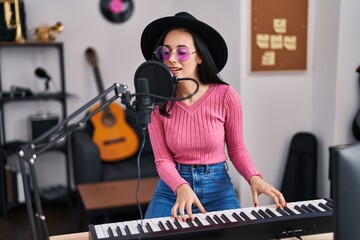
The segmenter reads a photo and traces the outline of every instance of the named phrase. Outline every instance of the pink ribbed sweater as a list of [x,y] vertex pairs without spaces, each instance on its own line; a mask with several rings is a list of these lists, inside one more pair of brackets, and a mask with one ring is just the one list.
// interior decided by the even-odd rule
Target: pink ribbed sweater
[[175,193],[178,187],[186,182],[178,173],[175,163],[188,164],[211,164],[223,162],[227,159],[225,151],[225,142],[230,159],[239,173],[248,181],[251,176],[256,175],[260,175],[254,166],[250,156],[244,144],[242,125],[242,110],[239,96],[235,90],[231,86],[220,84],[211,84],[208,89],[198,101],[190,106],[182,102],[175,102],[174,106],[170,112],[171,117],[167,118],[160,115],[158,109],[153,112],[149,126],[149,132],[155,158],[156,167],[160,177]]

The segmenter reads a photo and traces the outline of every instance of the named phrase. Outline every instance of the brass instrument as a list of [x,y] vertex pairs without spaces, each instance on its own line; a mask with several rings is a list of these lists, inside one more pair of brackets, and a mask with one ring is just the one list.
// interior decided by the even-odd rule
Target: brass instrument
[[36,28],[33,35],[34,40],[37,40],[41,42],[45,42],[54,41],[56,38],[56,33],[60,33],[62,32],[64,28],[61,22],[57,22],[54,26],[41,26]]
[[[20,14],[19,7],[19,0],[2,0],[2,1],[4,4],[4,13],[7,29],[16,29],[15,42],[19,43],[23,43],[26,41],[23,35],[21,24]],[[13,13],[11,9],[11,5],[9,4],[14,4],[15,14],[15,24],[14,21],[12,18]]]

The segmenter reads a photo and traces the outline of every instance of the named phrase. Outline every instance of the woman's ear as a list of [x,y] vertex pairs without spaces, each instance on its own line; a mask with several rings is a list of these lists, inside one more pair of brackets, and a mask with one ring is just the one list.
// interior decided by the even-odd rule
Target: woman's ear
[[202,57],[201,56],[197,56],[197,64],[200,64],[198,65],[202,64]]

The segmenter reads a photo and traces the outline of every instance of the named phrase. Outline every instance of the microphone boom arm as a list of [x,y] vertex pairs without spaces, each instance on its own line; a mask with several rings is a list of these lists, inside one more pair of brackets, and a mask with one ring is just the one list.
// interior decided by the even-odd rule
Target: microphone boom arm
[[[66,135],[69,134],[79,128],[83,127],[90,118],[119,98],[121,98],[121,102],[127,106],[130,106],[131,97],[126,85],[115,83],[102,93],[94,98],[77,110],[72,114],[54,126],[34,140],[30,142],[20,146],[18,154],[23,182],[24,191],[28,217],[29,219],[32,237],[33,240],[37,239],[37,229],[39,230],[43,239],[48,240],[49,238],[47,225],[42,210],[39,190],[36,177],[35,168],[34,166],[37,156],[51,148],[55,143]],[[90,108],[92,106],[107,95],[114,90],[115,95],[107,101],[103,103],[90,113],[74,124],[68,125],[71,120]],[[26,172],[25,163],[26,161],[29,165],[29,176],[31,179],[33,190],[32,190],[34,199],[36,214],[34,211],[32,204],[32,198],[30,188],[30,183]],[[51,138],[55,133],[55,137]],[[37,227],[35,226],[35,222],[37,223]]]

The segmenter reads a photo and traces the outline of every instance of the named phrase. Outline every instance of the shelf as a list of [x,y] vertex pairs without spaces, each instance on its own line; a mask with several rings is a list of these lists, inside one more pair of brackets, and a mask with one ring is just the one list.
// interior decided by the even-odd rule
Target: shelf
[[0,47],[53,47],[59,47],[63,45],[61,42],[48,42],[44,43],[40,42],[29,41],[24,43],[6,42],[0,42]]
[[66,96],[66,95],[60,92],[58,93],[39,93],[31,95],[24,96],[18,95],[13,96],[11,93],[7,92],[1,92],[0,95],[0,104],[3,104],[7,102],[16,101],[28,101],[47,100],[57,100],[61,101],[65,100]]

